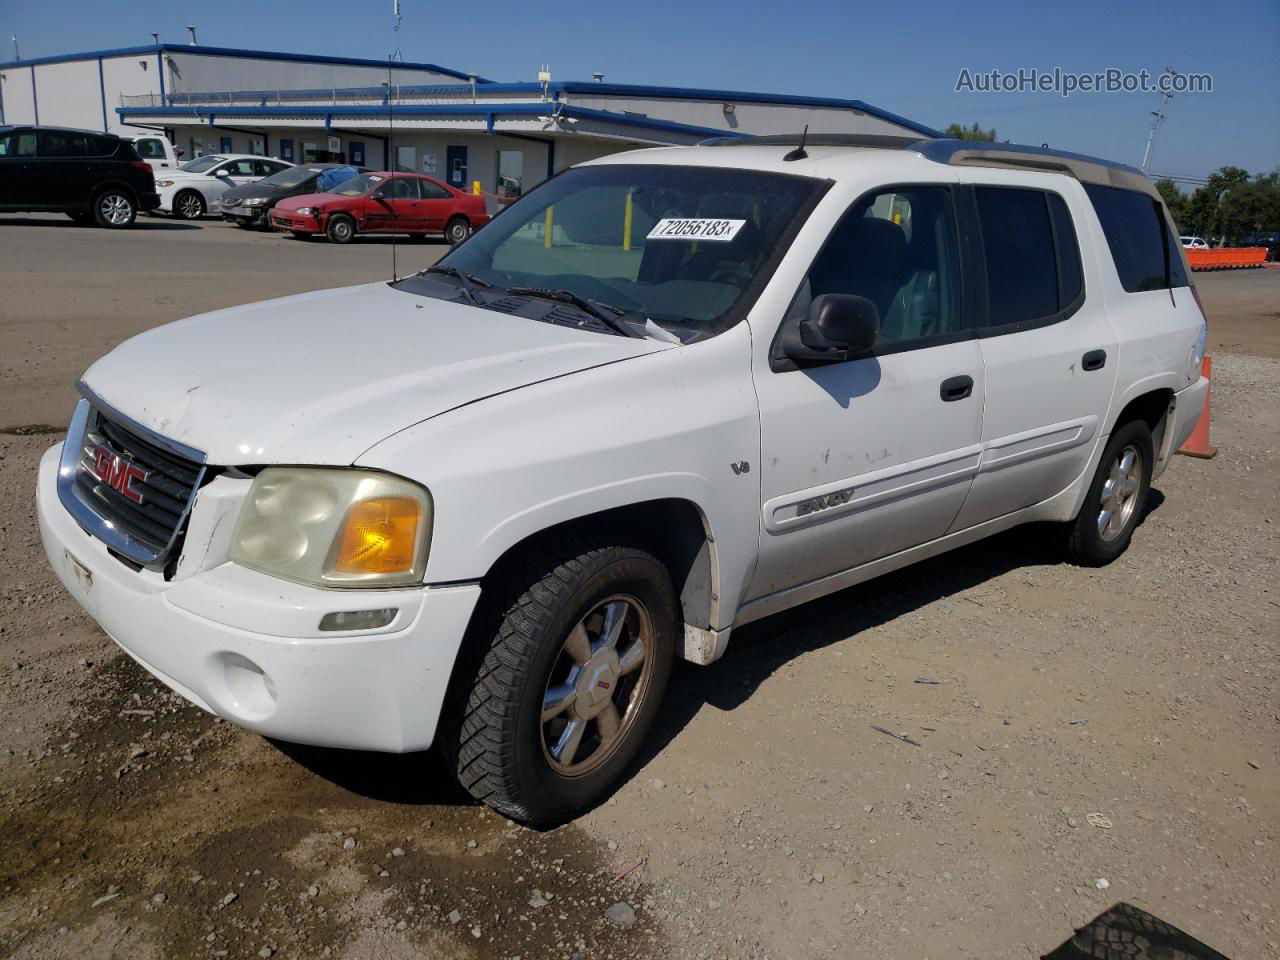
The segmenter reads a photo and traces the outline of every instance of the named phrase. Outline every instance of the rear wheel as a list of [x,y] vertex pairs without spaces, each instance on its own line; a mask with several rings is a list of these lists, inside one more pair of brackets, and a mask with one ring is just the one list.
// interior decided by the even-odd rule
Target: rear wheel
[[122,190],[112,188],[104,191],[97,196],[94,202],[93,217],[99,225],[110,228],[121,228],[131,226],[136,218],[137,210],[132,196]]
[[1106,447],[1078,517],[1071,525],[1067,543],[1067,555],[1072,562],[1086,566],[1101,566],[1111,562],[1127,549],[1138,522],[1141,518],[1149,489],[1154,461],[1152,437],[1149,427],[1143,421],[1129,421],[1114,431]]
[[173,205],[173,214],[180,219],[195,219],[204,215],[206,208],[204,198],[199,192],[192,190],[181,191],[175,198]]
[[471,225],[467,219],[459,216],[450,220],[446,226],[445,233],[445,239],[451,244],[457,244],[462,242],[470,236],[471,232]]
[[561,823],[600,801],[613,787],[635,757],[658,714],[675,651],[676,599],[667,570],[653,555],[635,546],[596,546],[557,540],[507,567],[483,599],[468,637],[441,723],[443,747],[460,782],[474,796],[510,818],[539,827]]
[[356,233],[354,219],[344,214],[336,214],[330,218],[326,227],[326,235],[331,242],[339,244],[350,243],[354,238]]

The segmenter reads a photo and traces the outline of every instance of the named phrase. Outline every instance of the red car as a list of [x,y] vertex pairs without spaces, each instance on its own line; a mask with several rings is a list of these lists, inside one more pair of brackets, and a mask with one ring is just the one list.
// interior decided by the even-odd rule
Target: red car
[[290,231],[299,239],[323,233],[333,243],[349,243],[360,233],[405,233],[416,236],[441,233],[451,243],[460,242],[489,220],[483,197],[465,193],[429,176],[409,173],[370,172],[355,177],[332,188],[330,192],[301,195],[282,200],[271,210],[271,223],[276,228]]

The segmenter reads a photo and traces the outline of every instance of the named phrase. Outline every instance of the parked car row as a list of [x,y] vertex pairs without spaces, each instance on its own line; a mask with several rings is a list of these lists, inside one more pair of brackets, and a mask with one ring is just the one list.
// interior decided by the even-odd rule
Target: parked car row
[[275,158],[241,154],[210,154],[179,163],[179,150],[159,134],[126,138],[92,131],[47,127],[0,127],[0,212],[64,212],[79,223],[121,228],[133,224],[139,211],[153,211],[184,220],[216,215],[245,228],[284,229],[301,239],[320,235],[335,243],[347,243],[366,233],[400,233],[422,238],[435,233],[456,244],[490,219],[483,200],[423,174],[369,170],[344,163],[306,163],[297,165]]

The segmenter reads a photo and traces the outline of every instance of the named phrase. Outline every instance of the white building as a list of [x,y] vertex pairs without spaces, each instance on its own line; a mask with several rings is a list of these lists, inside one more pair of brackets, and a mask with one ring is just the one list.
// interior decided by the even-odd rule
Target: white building
[[60,125],[134,135],[161,128],[189,157],[214,152],[249,152],[291,160],[338,159],[373,168],[411,169],[434,174],[464,189],[477,180],[485,192],[516,194],[571,164],[603,154],[650,144],[694,143],[709,137],[797,132],[807,126],[815,132],[935,137],[938,132],[857,100],[590,82],[498,83],[435,65],[243,50],[203,46],[160,44],[0,63],[0,123]]

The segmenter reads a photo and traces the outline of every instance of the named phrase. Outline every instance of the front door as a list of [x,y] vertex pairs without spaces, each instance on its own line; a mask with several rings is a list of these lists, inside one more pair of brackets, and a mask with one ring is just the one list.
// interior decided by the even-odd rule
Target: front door
[[[1099,437],[1112,396],[1118,363],[1116,334],[1097,295],[1086,298],[1086,273],[1082,264],[1099,262],[1088,230],[1076,230],[1073,223],[1087,223],[1088,200],[1077,182],[1054,176],[1051,190],[1039,189],[1045,178],[1028,172],[1025,187],[974,184],[973,193],[985,265],[988,308],[979,330],[987,381],[982,463],[970,496],[954,525],[957,530],[1042,502],[1069,487],[1087,466]],[[980,174],[965,170],[961,178],[980,182]],[[1087,286],[1096,291],[1096,274]]]
[[423,220],[417,177],[397,176],[379,187],[365,203],[365,220],[361,229],[367,232],[422,232]]
[[468,147],[464,145],[447,145],[446,150],[446,174],[448,184],[456,189],[466,190],[468,181]]
[[765,364],[757,354],[755,377],[761,417],[761,474],[762,520],[759,559],[748,599],[754,599],[842,571],[943,536],[963,505],[979,461],[984,395],[983,359],[963,306],[953,189],[947,185],[902,186],[860,198],[842,217],[814,262],[783,324],[798,324],[816,296],[832,293],[855,294],[874,302],[882,320],[873,354],[829,365],[789,368],[776,354]]

